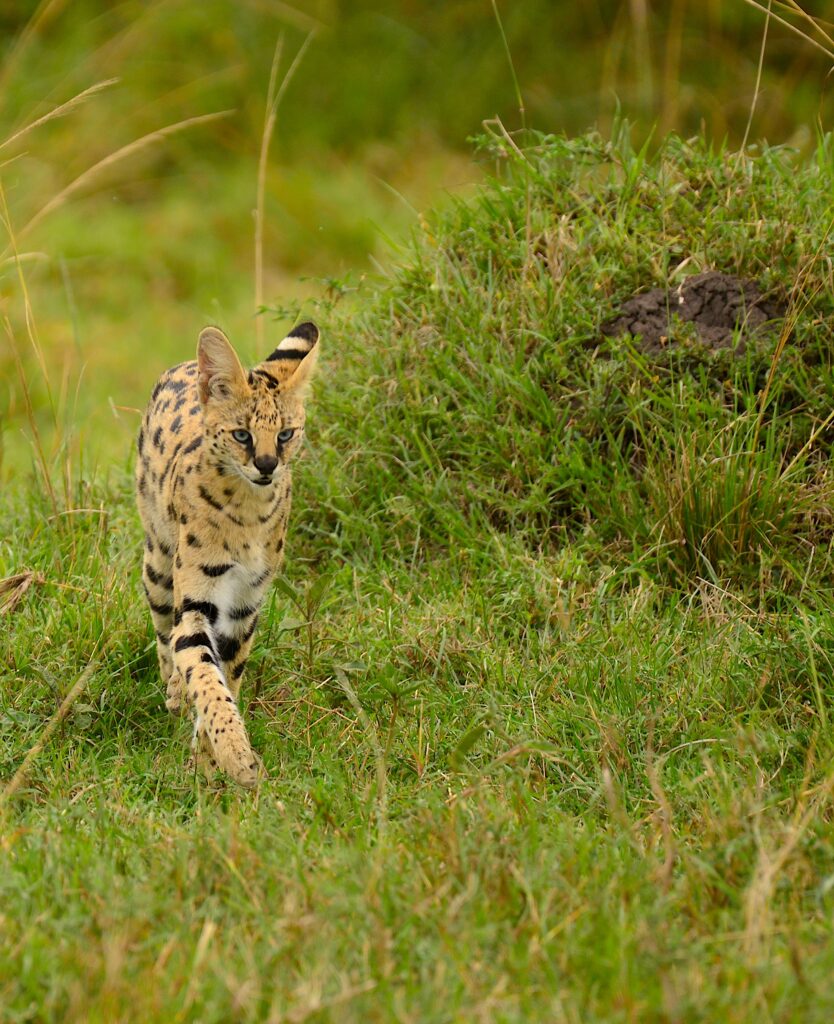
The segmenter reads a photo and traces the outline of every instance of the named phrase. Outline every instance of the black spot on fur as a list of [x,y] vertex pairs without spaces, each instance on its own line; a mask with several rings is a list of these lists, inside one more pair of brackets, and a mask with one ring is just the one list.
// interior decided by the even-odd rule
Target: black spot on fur
[[218,634],[216,638],[217,644],[217,649],[221,659],[225,662],[232,661],[240,649],[241,643],[237,638]]
[[212,649],[210,638],[205,632],[201,631],[193,634],[180,636],[175,643],[175,651],[179,652],[187,649],[199,647],[205,647]]
[[212,602],[195,600],[189,597],[184,597],[182,607],[182,613],[190,612],[194,612],[202,614],[208,619],[209,623],[213,625],[217,618],[218,614],[218,607]]
[[264,380],[269,390],[274,390],[279,389],[280,385],[278,380],[273,375],[262,369],[257,369],[251,372],[253,376],[255,375]]
[[201,572],[206,576],[212,578],[219,577],[235,567],[233,563],[220,563],[222,564],[210,565],[200,565]]
[[172,611],[172,605],[168,603],[155,603],[148,595],[148,603],[152,611],[160,615],[169,615]]
[[229,618],[234,621],[240,621],[256,613],[257,608],[249,606],[243,606],[243,607],[231,610],[228,614]]
[[282,501],[281,497],[274,502],[272,507],[263,515],[258,517],[259,523],[264,524],[270,521],[275,515]]
[[212,507],[219,511],[223,511],[223,505],[215,500],[212,496],[201,483],[198,488],[198,491],[201,498]]
[[183,450],[183,454],[188,454],[194,451],[199,448],[202,443],[202,437],[197,435]]
[[171,576],[166,576],[162,573],[156,572],[152,566],[146,562],[143,567],[148,580],[152,583],[170,590],[173,586],[173,580]]

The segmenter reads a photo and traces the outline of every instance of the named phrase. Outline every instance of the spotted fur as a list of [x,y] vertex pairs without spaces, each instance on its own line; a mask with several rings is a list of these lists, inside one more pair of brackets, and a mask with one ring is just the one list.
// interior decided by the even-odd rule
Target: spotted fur
[[136,471],[137,501],[145,532],[143,582],[156,634],[160,671],[167,688],[166,706],[177,715],[190,708],[194,718],[193,756],[207,774],[218,766],[243,787],[256,785],[261,766],[251,747],[236,701],[264,595],[282,559],[291,499],[291,461],[300,448],[304,429],[306,391],[317,360],[319,331],[311,322],[296,327],[261,364],[246,372],[223,332],[209,326],[200,335],[196,360],[181,364],[165,372],[154,387],[139,433]]

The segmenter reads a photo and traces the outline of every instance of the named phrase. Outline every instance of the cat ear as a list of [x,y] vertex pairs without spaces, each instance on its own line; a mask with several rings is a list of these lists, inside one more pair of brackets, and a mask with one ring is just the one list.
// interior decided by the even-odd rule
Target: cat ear
[[286,336],[262,365],[270,375],[277,379],[283,392],[294,390],[303,393],[308,387],[313,375],[318,357],[319,329],[310,321],[298,325]]
[[218,327],[207,327],[200,333],[197,350],[198,372],[198,386],[201,401],[205,404],[210,397],[227,398],[235,391],[244,388],[246,383],[246,376],[238,357],[224,333]]

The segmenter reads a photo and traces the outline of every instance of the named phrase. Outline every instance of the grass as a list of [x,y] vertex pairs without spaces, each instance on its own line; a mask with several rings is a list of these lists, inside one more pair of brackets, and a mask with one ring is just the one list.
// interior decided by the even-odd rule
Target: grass
[[[250,731],[271,775],[255,795],[207,787],[184,770],[188,726],[165,715],[150,626],[139,595],[139,535],[125,458],[88,479],[73,462],[55,502],[36,482],[9,487],[0,525],[0,576],[11,577],[0,636],[0,775],[17,787],[1,796],[0,1005],[10,1021],[739,1021],[827,1021],[831,1017],[834,742],[834,620],[828,467],[832,315],[826,249],[833,172],[829,139],[809,161],[775,148],[748,157],[669,136],[653,155],[631,149],[625,129],[611,139],[530,137],[519,155],[493,136],[482,143],[498,173],[475,198],[427,219],[386,279],[309,298],[325,331],[327,362],[312,406],[310,448],[299,468],[287,577],[276,588],[259,631],[245,690]],[[662,359],[650,361],[630,339],[604,337],[600,328],[633,293],[711,266],[754,278],[788,300],[792,327],[733,356],[700,350],[683,331]]]
[[[0,1011],[3,1022],[78,1021],[829,1021],[832,1014],[834,608],[831,542],[832,141],[738,152],[664,131],[708,109],[714,137],[745,126],[761,13],[739,6],[670,4],[661,49],[635,6],[612,23],[602,3],[574,15],[535,1],[499,11],[530,123],[580,126],[610,113],[609,86],[660,128],[643,148],[618,121],[610,134],[508,136],[497,119],[478,143],[480,170],[439,143],[477,130],[484,108],[511,119],[518,104],[490,6],[421,16],[420,32],[368,5],[332,21],[283,6],[287,61],[310,29],[320,33],[282,106],[259,200],[257,146],[276,33],[265,31],[261,6],[212,0],[196,13],[159,4],[89,14],[96,6],[47,4],[3,66],[5,138],[65,102],[67,116],[32,127],[3,168],[6,232],[14,235],[72,181],[122,146],[131,159],[88,184],[20,241],[36,256],[0,267],[5,317],[0,585]],[[160,369],[181,359],[204,322],[222,322],[252,361],[256,333],[277,334],[303,311],[324,327],[325,365],[311,409],[309,450],[298,471],[287,575],[272,591],[245,682],[246,719],[271,776],[255,795],[208,786],[185,770],[188,725],[167,716],[139,579],[140,533],[129,484],[136,413]],[[661,356],[602,329],[628,297],[711,268],[751,278],[787,305],[786,324],[742,348],[709,352],[679,323]],[[780,138],[793,103],[824,113],[808,49],[798,58],[772,24],[756,120]],[[551,39],[580,37],[575,19],[587,19],[605,44],[553,69]],[[252,207],[262,224],[264,317],[252,325]],[[143,148],[133,143],[163,125],[232,107],[237,113]],[[415,217],[430,193],[492,172],[481,188]],[[373,222],[394,238],[419,225],[392,261]],[[691,89],[683,64],[698,59],[705,79]],[[71,100],[116,74],[123,84]]]

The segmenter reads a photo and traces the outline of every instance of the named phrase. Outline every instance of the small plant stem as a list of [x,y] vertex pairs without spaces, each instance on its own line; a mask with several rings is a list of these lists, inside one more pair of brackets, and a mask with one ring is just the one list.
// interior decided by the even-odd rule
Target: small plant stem
[[[264,303],[263,260],[263,242],[265,211],[265,192],[269,150],[275,127],[279,107],[284,94],[304,56],[315,33],[314,29],[306,37],[279,86],[276,91],[277,74],[283,48],[283,36],[278,39],[271,65],[264,124],[261,141],[258,165],[256,204],[254,215],[255,222],[254,289],[255,311],[259,311]],[[263,317],[257,316],[256,321],[256,341],[259,349],[263,347],[264,335]]]
[[[791,31],[804,39],[814,47],[822,52],[830,59],[834,59],[834,41],[825,35],[826,40],[830,43],[830,47],[826,47],[808,35],[789,21],[770,12],[769,8],[760,3],[755,0],[743,0],[743,2],[769,15],[771,19],[779,23]],[[814,22],[812,22],[819,33],[824,34],[818,25]]]
[[36,743],[30,748],[23,761],[9,782],[0,794],[0,811],[6,806],[24,782],[35,760],[45,748],[55,731],[64,720],[75,702],[86,687],[92,675],[97,663],[97,658],[93,658],[89,663],[65,697],[57,710],[47,724]]
[[743,160],[760,91],[761,81],[765,55],[768,32],[771,16],[772,0],[768,0],[767,12],[763,32],[755,85],[744,136],[738,152],[737,164]]
[[[283,47],[283,35],[277,40],[270,71],[265,116],[260,149],[258,167],[254,233],[255,252],[254,259],[255,310],[257,311],[263,306],[263,235],[266,174],[269,148],[277,115],[277,107],[275,103],[275,85]],[[263,346],[264,325],[262,317],[257,317],[256,322],[256,338],[259,351]]]
[[357,695],[348,678],[344,672],[338,671],[336,675],[337,680],[360,721],[374,753],[377,781],[377,829],[381,837],[384,833],[387,823],[387,776],[385,752],[380,743],[376,728],[372,724],[360,702]]
[[110,78],[97,83],[72,97],[67,101],[59,105],[13,133],[0,143],[0,150],[19,140],[34,129],[57,118],[65,116],[70,113],[87,100],[107,88],[119,82],[119,78]]

